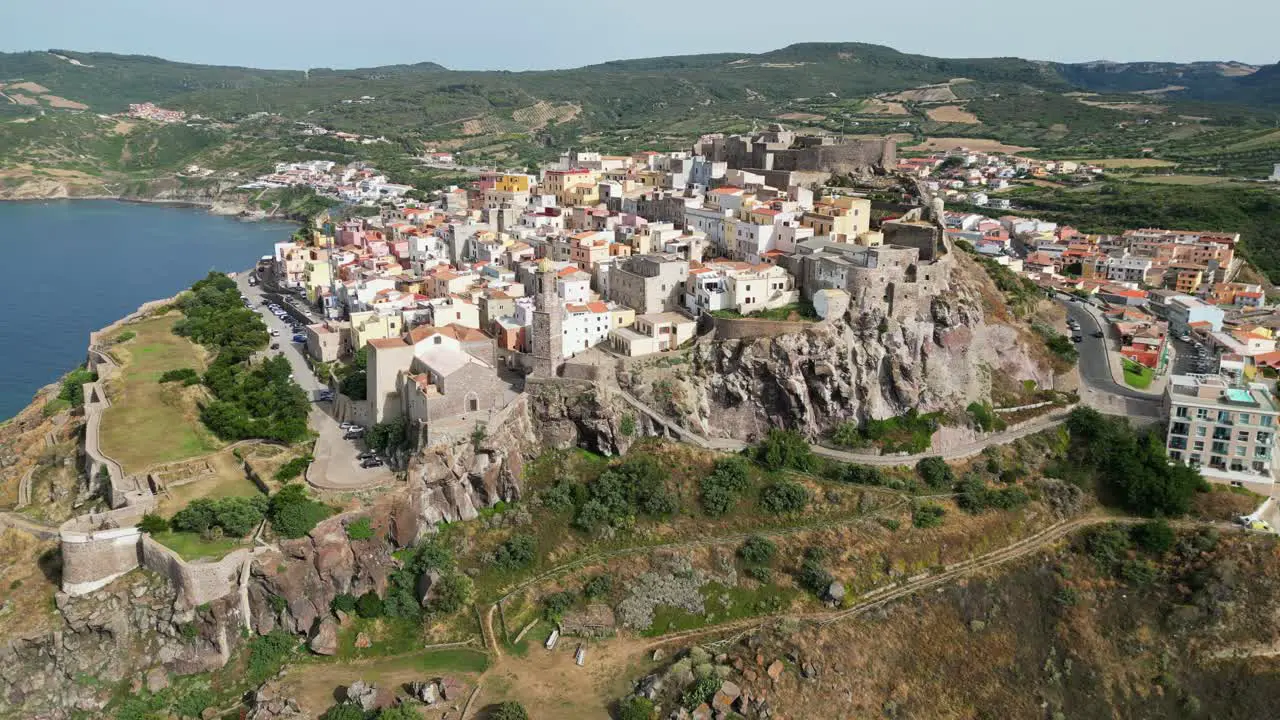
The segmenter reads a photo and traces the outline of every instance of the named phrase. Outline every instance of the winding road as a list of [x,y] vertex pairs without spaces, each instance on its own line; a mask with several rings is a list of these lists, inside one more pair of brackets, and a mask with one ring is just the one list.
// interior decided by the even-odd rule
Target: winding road
[[[1139,391],[1116,382],[1111,370],[1111,360],[1106,331],[1094,313],[1089,310],[1083,302],[1066,301],[1057,298],[1069,316],[1080,324],[1082,339],[1077,345],[1079,356],[1078,368],[1083,388],[1092,391],[1091,397],[1083,399],[1100,410],[1133,417],[1162,418],[1162,398],[1158,395]],[[1095,337],[1097,332],[1105,333],[1103,338]]]

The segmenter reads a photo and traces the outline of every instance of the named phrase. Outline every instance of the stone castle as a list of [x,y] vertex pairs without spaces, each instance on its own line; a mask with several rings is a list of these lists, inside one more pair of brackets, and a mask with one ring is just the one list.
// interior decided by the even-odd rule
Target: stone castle
[[862,173],[893,168],[897,164],[896,144],[891,138],[847,140],[826,135],[801,135],[774,123],[764,131],[751,136],[734,135],[730,136],[712,135],[702,138],[695,148],[696,152],[714,162],[725,162],[730,169],[744,170],[764,175],[770,185],[785,188],[799,180],[803,184],[824,181],[834,174]]

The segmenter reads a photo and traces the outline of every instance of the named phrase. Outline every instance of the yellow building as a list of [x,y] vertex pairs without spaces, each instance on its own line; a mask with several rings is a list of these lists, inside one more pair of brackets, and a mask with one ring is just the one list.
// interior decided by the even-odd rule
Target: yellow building
[[323,256],[307,261],[304,272],[303,281],[308,301],[313,305],[317,304],[320,292],[331,287],[332,283],[332,270],[326,253],[322,253]]
[[400,338],[404,331],[402,320],[399,315],[382,315],[374,311],[365,311],[350,314],[351,334],[354,349],[358,350],[368,344],[372,340],[394,338]]
[[801,219],[801,226],[813,228],[816,236],[840,236],[850,243],[870,230],[871,203],[870,199],[844,196],[826,198],[815,204],[814,208],[803,215]]
[[498,177],[495,182],[494,189],[501,192],[520,193],[529,192],[531,185],[529,176],[521,174],[505,174]]
[[611,320],[610,329],[616,329],[630,326],[635,322],[636,314],[634,309],[624,306],[618,305],[614,305],[610,308]]

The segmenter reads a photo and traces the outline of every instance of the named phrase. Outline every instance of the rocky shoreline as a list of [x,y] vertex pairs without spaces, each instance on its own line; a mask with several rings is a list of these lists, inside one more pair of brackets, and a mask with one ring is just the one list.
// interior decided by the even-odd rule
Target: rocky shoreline
[[100,192],[109,187],[109,183],[101,182],[90,185],[72,182],[29,178],[19,184],[7,186],[0,185],[0,202],[45,202],[57,200],[102,200],[203,209],[214,215],[233,216],[252,221],[270,220],[297,221],[289,213],[262,210],[249,204],[246,199],[229,192],[234,186],[216,185],[204,188],[185,188],[170,178],[159,178],[146,183],[153,192],[146,194]]

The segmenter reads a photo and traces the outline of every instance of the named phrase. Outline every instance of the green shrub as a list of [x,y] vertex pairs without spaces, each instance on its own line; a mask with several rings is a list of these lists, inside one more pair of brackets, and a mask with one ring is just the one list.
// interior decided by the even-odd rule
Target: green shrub
[[118,344],[126,342],[135,338],[137,334],[132,330],[122,332],[113,338],[113,344]]
[[366,720],[366,714],[360,706],[351,702],[344,702],[331,707],[320,716],[322,720]]
[[1129,584],[1137,586],[1146,586],[1151,584],[1159,577],[1159,570],[1150,560],[1139,558],[1131,558],[1123,561],[1120,566],[1120,577]]
[[967,406],[966,410],[973,420],[976,427],[983,432],[993,432],[1005,429],[1006,423],[994,410],[990,403],[982,403],[974,402]]
[[653,720],[656,710],[654,703],[650,700],[641,696],[632,695],[626,698],[619,703],[617,711],[618,720]]
[[638,514],[656,518],[676,512],[676,499],[666,487],[670,472],[655,458],[647,454],[630,457],[606,470],[586,486],[583,498],[575,498],[576,510],[573,525],[589,532],[605,525],[620,528],[630,527]]
[[886,452],[920,453],[930,449],[933,434],[939,429],[941,413],[920,414],[913,408],[902,416],[868,420],[861,424],[847,421],[838,427],[832,438],[836,444],[848,447],[864,447],[876,445]]
[[1107,524],[1090,529],[1084,536],[1084,545],[1086,552],[1099,568],[1108,573],[1112,572],[1123,560],[1127,559],[1129,550],[1131,546],[1130,535],[1125,528],[1115,524]]
[[165,532],[170,529],[170,524],[168,520],[156,514],[148,513],[143,516],[138,526],[141,531],[146,533],[153,534]]
[[287,482],[296,478],[302,475],[313,461],[314,457],[308,454],[297,458],[291,459],[280,467],[273,476],[276,481],[281,482]]
[[186,718],[200,718],[205,709],[215,706],[216,698],[213,692],[206,688],[193,688],[178,698],[174,705],[174,709],[179,716]]
[[83,385],[98,380],[97,374],[88,370],[83,365],[64,376],[62,381],[58,399],[68,402],[72,406],[78,407],[84,405]]
[[624,414],[620,420],[619,425],[619,432],[625,437],[629,437],[633,436],[636,430],[636,421],[634,416],[630,414]]
[[781,481],[762,488],[760,495],[760,504],[766,510],[775,514],[785,514],[798,513],[806,507],[810,499],[809,491],[798,483],[787,481]]
[[776,545],[766,537],[755,535],[751,535],[744,540],[737,553],[745,562],[758,565],[767,565],[772,561],[776,553]]
[[401,704],[383,708],[379,710],[376,716],[376,720],[422,720],[422,713],[416,708],[408,704],[402,702]]
[[1133,527],[1130,533],[1133,542],[1140,548],[1148,552],[1159,555],[1171,550],[1176,538],[1174,531],[1164,519],[1141,523]]
[[254,637],[248,642],[249,654],[245,677],[251,686],[258,686],[277,673],[285,661],[298,647],[298,640],[282,629],[276,629],[265,635]]
[[590,600],[606,597],[612,592],[613,586],[613,579],[611,575],[601,574],[593,577],[584,584],[582,592],[585,597]]
[[258,495],[251,497],[199,498],[193,501],[173,516],[169,523],[173,530],[180,532],[206,533],[215,528],[230,537],[243,537],[255,529],[265,516],[269,502],[262,496]]
[[507,701],[502,703],[490,713],[489,717],[493,720],[529,720],[529,716],[527,712],[520,703],[513,701]]
[[880,486],[885,484],[884,474],[878,467],[850,464],[844,465],[838,477],[841,481],[853,484]]
[[360,617],[368,619],[377,618],[383,616],[384,612],[384,605],[383,601],[375,592],[371,590],[362,595],[356,600],[355,607],[355,611]]
[[912,511],[912,523],[917,528],[925,529],[938,527],[942,525],[946,510],[941,506],[934,503],[926,502],[915,504]]
[[823,565],[826,559],[826,553],[818,548],[809,548],[806,552],[800,568],[797,580],[800,586],[818,595],[824,594],[834,580],[833,576],[826,569]]
[[370,517],[362,516],[347,524],[346,529],[348,538],[352,540],[368,540],[375,536]]
[[954,476],[950,467],[941,457],[932,456],[921,459],[916,466],[916,471],[925,484],[934,489],[942,489],[951,486],[954,482]]
[[700,481],[701,503],[706,514],[713,517],[724,515],[749,484],[748,468],[747,461],[737,455],[718,459],[710,475]]
[[543,617],[550,621],[559,621],[567,610],[572,607],[576,599],[573,593],[566,591],[549,594],[543,597],[542,601],[543,607]]
[[772,578],[772,572],[770,568],[763,566],[751,566],[746,569],[747,575],[753,579],[761,583],[769,583]]
[[770,471],[789,469],[810,473],[817,465],[818,461],[804,437],[795,431],[778,429],[771,429],[754,451],[755,461]]
[[290,483],[281,488],[270,500],[267,513],[274,531],[285,538],[299,538],[305,536],[320,522],[331,514],[331,509],[322,503],[308,498],[302,484]]
[[191,368],[181,368],[177,369],[168,370],[161,374],[159,381],[161,383],[180,382],[184,385],[189,386],[198,384],[202,381],[198,372]]
[[525,534],[516,534],[504,541],[494,552],[493,563],[499,569],[510,572],[524,569],[532,565],[535,559],[536,551],[536,542],[532,536]]
[[696,709],[699,705],[709,702],[724,682],[716,674],[710,674],[699,679],[682,694],[680,704],[687,709]]
[[348,593],[340,593],[332,600],[330,608],[337,613],[338,611],[349,614],[356,611],[357,603],[356,597]]

